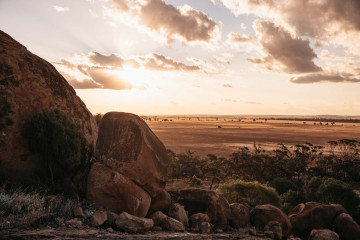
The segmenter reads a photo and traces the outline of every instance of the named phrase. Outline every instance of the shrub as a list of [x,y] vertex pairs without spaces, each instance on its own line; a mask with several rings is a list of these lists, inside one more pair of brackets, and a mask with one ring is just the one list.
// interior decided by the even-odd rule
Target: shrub
[[308,200],[312,201],[316,201],[326,203],[335,203],[343,205],[349,212],[353,217],[359,220],[360,214],[359,209],[360,199],[350,186],[350,185],[342,181],[332,178],[328,178],[314,177],[306,182],[304,186],[304,191],[306,196]]
[[281,195],[281,198],[283,209],[286,213],[288,213],[297,205],[301,203],[306,202],[303,192],[301,191],[288,190],[288,191]]
[[38,175],[45,184],[49,184],[53,187],[61,187],[66,186],[67,182],[66,181],[77,167],[81,164],[81,149],[84,142],[78,129],[75,125],[68,120],[66,116],[57,110],[53,111],[44,111],[34,116],[26,122],[24,132],[28,142],[29,148],[32,153],[37,154],[40,162],[38,165],[39,169]]
[[254,207],[258,205],[267,204],[271,204],[280,207],[280,198],[275,189],[267,186],[258,182],[248,182],[240,180],[232,180],[219,186],[218,191],[221,194],[231,203],[241,203],[249,207]]
[[287,179],[281,178],[275,178],[269,185],[274,188],[275,188],[278,194],[283,194],[289,191],[290,190],[297,190],[297,185],[292,181]]

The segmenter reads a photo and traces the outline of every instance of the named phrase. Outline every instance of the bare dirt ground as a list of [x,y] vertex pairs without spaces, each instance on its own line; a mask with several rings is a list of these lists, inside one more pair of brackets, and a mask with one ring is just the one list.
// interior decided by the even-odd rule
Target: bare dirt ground
[[147,123],[153,131],[163,142],[167,148],[172,150],[177,153],[189,151],[187,150],[195,151],[197,155],[204,156],[210,153],[220,156],[227,157],[240,147],[244,146],[251,147],[255,144],[261,144],[264,149],[270,150],[276,148],[278,143],[289,145],[303,144],[307,142],[318,145],[327,146],[330,140],[351,139],[360,140],[360,123],[336,123],[334,125],[324,122],[320,126],[319,123],[310,122],[288,121],[273,120],[253,122],[251,118],[239,121],[234,119],[205,120],[168,118],[169,121],[147,121]]
[[238,239],[257,240],[270,239],[263,236],[251,236],[245,231],[241,230],[229,233],[216,233],[206,234],[183,232],[168,232],[164,231],[154,232],[149,232],[142,234],[129,234],[117,231],[110,233],[103,229],[85,228],[78,229],[60,228],[45,228],[43,229],[27,230],[19,229],[15,229],[8,231],[0,231],[0,239],[28,240],[43,239],[85,239],[89,240],[102,239],[107,239],[111,240],[120,239],[134,240],[147,239],[162,239],[183,240],[187,239],[191,240],[222,239]]

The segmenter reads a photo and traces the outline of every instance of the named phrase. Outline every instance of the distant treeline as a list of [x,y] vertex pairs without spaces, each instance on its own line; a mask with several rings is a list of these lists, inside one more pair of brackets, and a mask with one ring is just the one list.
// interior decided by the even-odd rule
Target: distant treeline
[[295,121],[300,121],[307,122],[305,121],[322,122],[332,122],[349,123],[360,123],[360,119],[340,119],[322,118],[269,118],[269,120],[278,120]]

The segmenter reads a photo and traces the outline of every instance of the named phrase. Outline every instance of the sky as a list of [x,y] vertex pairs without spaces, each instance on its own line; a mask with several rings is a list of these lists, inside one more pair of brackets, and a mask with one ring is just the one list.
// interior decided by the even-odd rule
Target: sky
[[102,113],[117,111],[148,115],[165,114],[224,114],[325,115],[360,115],[360,1],[350,0],[154,0],[0,0],[0,28],[37,55],[52,63],[73,87],[92,113]]

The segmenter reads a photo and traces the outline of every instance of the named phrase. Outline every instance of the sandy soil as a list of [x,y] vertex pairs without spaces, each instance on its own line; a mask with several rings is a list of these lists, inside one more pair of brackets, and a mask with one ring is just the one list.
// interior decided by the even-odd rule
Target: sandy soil
[[233,152],[242,146],[252,147],[254,143],[261,144],[264,149],[275,149],[278,143],[283,143],[286,145],[302,144],[308,142],[313,144],[327,146],[329,141],[333,140],[348,139],[353,139],[360,140],[360,124],[356,123],[336,123],[333,127],[329,122],[329,125],[325,125],[326,123],[314,125],[313,122],[302,123],[304,122],[271,120],[253,123],[251,119],[241,121],[226,119],[206,121],[169,119],[170,121],[163,122],[159,121],[147,121],[147,123],[153,131],[163,142],[167,148],[172,150],[177,153],[184,152],[188,150],[195,151],[197,155],[205,156],[210,153],[220,156],[228,157]]
[[191,240],[194,239],[198,240],[217,239],[239,239],[256,240],[271,239],[261,236],[252,236],[241,230],[229,233],[218,233],[204,234],[184,232],[168,232],[164,231],[156,232],[149,232],[142,234],[129,234],[115,231],[110,233],[103,229],[85,228],[87,227],[79,229],[59,228],[49,228],[30,230],[18,229],[14,229],[6,231],[0,231],[0,239],[8,239],[6,240],[14,239],[18,240],[47,239],[88,239],[86,240],[105,239],[111,240],[120,239],[130,239],[134,240],[147,239],[160,239],[183,240],[187,239]]

